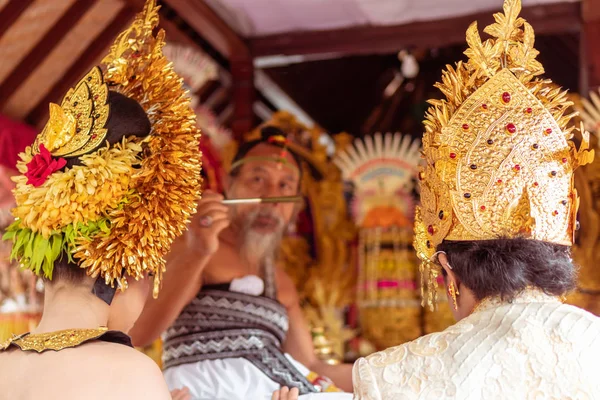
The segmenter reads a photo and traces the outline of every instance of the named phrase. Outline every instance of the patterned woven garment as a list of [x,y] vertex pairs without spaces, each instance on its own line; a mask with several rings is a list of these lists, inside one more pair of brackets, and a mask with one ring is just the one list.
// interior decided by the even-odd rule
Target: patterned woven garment
[[245,359],[251,363],[270,380],[282,386],[298,387],[301,393],[313,393],[318,391],[306,377],[305,371],[301,371],[296,363],[283,353],[282,348],[288,329],[288,318],[286,308],[276,300],[276,292],[271,268],[266,268],[264,287],[264,295],[260,296],[227,290],[208,288],[202,289],[191,303],[187,305],[174,323],[166,332],[163,353],[163,365],[166,370],[167,381],[170,382],[170,374],[178,375],[174,367],[201,362],[199,369],[209,370],[209,366],[201,363],[208,360]]

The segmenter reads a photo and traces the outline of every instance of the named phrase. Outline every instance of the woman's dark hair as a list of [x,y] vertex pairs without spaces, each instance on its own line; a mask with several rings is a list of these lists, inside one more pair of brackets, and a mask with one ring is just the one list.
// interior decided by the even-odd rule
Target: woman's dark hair
[[[63,253],[54,263],[52,278],[51,282],[56,282],[61,281],[70,283],[75,284],[81,283],[84,279],[86,275],[85,269],[81,268],[75,263],[69,262],[68,257]],[[44,281],[48,281],[45,277]]]
[[549,295],[560,296],[575,288],[577,272],[571,258],[570,247],[541,241],[522,238],[501,238],[496,240],[474,241],[444,241],[436,249],[446,253],[449,264],[459,280],[472,291],[478,300],[492,296],[499,296],[504,300],[511,300],[528,287],[535,287]]

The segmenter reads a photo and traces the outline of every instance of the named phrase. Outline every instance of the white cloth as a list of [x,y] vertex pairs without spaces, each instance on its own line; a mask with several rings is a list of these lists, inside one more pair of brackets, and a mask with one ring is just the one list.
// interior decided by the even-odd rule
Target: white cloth
[[357,361],[353,373],[355,400],[426,399],[454,399],[458,400],[501,399],[600,399],[600,379],[597,371],[600,358],[600,318],[576,307],[561,304],[557,299],[535,292],[528,292],[509,304],[494,300],[485,301],[469,316],[442,332],[425,336],[409,343],[379,352]]
[[[270,400],[273,392],[280,388],[279,384],[269,378],[251,362],[243,358],[224,358],[226,359],[208,360],[172,367],[163,372],[170,390],[178,389],[184,386],[188,387],[193,400]],[[337,393],[320,393],[315,395],[311,394],[300,396],[300,400],[350,400],[353,396],[347,392],[344,397]],[[290,356],[286,355],[292,364],[305,376],[309,374],[309,370]]]

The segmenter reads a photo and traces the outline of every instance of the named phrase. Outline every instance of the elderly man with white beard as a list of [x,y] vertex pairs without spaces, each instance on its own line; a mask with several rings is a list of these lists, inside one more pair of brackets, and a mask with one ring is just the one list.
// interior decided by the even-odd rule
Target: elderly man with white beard
[[[165,377],[171,389],[188,387],[193,399],[270,399],[272,392],[283,386],[298,388],[300,394],[338,390],[326,376],[342,389],[352,390],[351,365],[330,366],[315,357],[311,334],[302,314],[295,285],[285,272],[275,267],[275,260],[285,228],[298,212],[297,205],[289,202],[229,205],[223,204],[224,196],[207,191],[203,196],[188,233],[172,247],[159,300],[150,299],[131,333],[136,345],[147,345],[164,332],[163,364]],[[287,197],[298,195],[301,178],[300,158],[289,148],[283,132],[273,126],[261,129],[261,138],[241,145],[233,161],[229,175],[224,182],[226,199]]]

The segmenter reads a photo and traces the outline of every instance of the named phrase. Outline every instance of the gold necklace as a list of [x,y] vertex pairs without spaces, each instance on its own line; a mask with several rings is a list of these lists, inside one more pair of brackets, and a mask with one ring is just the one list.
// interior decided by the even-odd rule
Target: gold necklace
[[0,351],[5,350],[14,345],[25,351],[34,351],[40,353],[48,350],[59,351],[68,348],[76,347],[84,343],[98,338],[105,334],[108,330],[105,326],[94,329],[71,329],[45,333],[35,334],[27,333],[13,337],[0,346]]

